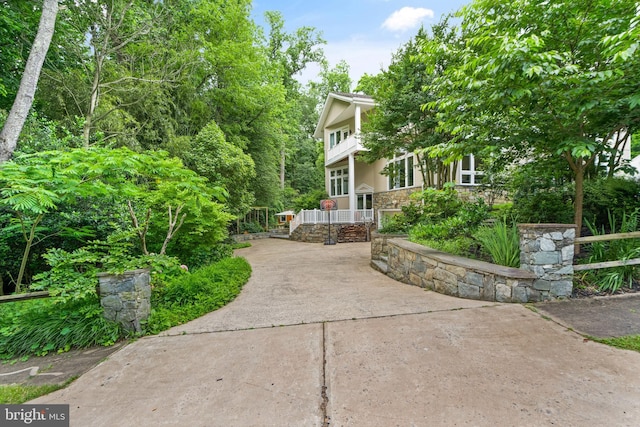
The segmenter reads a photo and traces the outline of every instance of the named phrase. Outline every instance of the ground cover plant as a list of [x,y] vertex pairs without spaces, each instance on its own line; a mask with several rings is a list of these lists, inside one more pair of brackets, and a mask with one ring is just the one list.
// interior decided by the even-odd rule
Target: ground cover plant
[[[0,304],[0,358],[5,359],[34,355],[45,355],[51,352],[63,352],[73,348],[83,348],[95,345],[111,345],[117,341],[132,336],[116,323],[104,319],[99,301],[94,292],[78,298],[69,298],[62,296],[55,298]],[[251,268],[243,257],[226,258],[208,266],[196,270],[192,273],[184,272],[170,277],[164,276],[162,281],[156,280],[152,292],[152,313],[143,330],[143,334],[155,334],[176,325],[187,322],[223,306],[235,298],[251,274]]]

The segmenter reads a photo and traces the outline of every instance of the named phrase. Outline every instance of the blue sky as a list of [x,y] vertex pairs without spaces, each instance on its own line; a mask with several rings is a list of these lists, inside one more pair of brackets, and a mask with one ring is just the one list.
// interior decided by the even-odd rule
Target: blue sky
[[[323,48],[332,68],[338,61],[344,59],[350,66],[350,73],[354,86],[363,73],[376,74],[382,69],[388,67],[392,53],[414,36],[421,25],[428,27],[439,21],[442,15],[455,11],[472,0],[424,0],[420,1],[402,0],[326,0],[322,1],[304,0],[254,0],[252,16],[258,25],[263,25],[264,21],[263,16],[265,11],[276,10],[281,12],[285,21],[286,32],[292,32],[299,27],[308,26],[314,27],[320,31],[327,43]],[[311,67],[298,78],[303,82],[317,78],[318,67]]]

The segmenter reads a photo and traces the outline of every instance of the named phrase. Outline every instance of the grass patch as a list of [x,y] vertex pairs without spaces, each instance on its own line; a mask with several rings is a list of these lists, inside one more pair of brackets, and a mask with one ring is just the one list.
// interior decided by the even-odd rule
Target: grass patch
[[237,249],[247,248],[252,246],[250,242],[240,242],[232,244],[232,247],[234,250]]
[[71,380],[63,384],[34,386],[32,385],[0,385],[0,404],[21,404],[25,402],[50,393],[65,387],[71,382]]
[[609,338],[603,339],[590,337],[591,340],[605,344],[611,346],[622,349],[630,350],[640,352],[640,335],[633,335],[631,336],[626,336],[614,338]]

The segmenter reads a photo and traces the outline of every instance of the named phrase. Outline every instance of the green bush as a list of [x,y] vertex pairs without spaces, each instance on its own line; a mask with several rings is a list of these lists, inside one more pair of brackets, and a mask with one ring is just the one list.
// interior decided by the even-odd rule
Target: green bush
[[217,263],[197,270],[191,274],[177,278],[153,294],[151,315],[146,325],[146,332],[154,334],[180,324],[187,322],[219,308],[231,301],[238,295],[242,287],[248,280],[251,274],[251,267],[244,258],[236,257],[222,260]]
[[470,258],[478,258],[478,243],[472,238],[464,236],[458,236],[453,238],[444,240],[440,239],[433,239],[411,240],[414,242],[439,251]]
[[[73,348],[83,348],[96,345],[110,345],[130,335],[117,324],[103,318],[103,311],[96,293],[82,291],[74,298],[53,298],[9,303],[0,305],[0,358],[7,359],[28,355],[45,355],[51,352],[63,352]],[[250,277],[251,268],[244,258],[228,258],[190,273],[183,272],[170,258],[159,257],[151,260],[150,267],[156,272],[155,284],[152,288],[152,313],[145,326],[145,333],[152,334],[189,321],[221,307],[235,298]],[[176,267],[183,273],[171,272]]]
[[295,211],[305,210],[309,210],[318,209],[320,205],[320,201],[329,197],[325,190],[313,190],[308,193],[301,195],[297,197],[293,200]]
[[[640,256],[640,239],[623,239],[591,243],[590,252],[588,263],[594,263],[617,260],[631,259]],[[637,270],[634,266],[628,266],[598,270],[591,270],[583,276],[583,281],[594,284],[603,292],[614,293],[626,285],[630,287]],[[623,233],[637,231],[639,210],[635,209],[631,214],[623,214],[619,222],[613,214],[609,213],[608,226],[597,227],[589,221],[584,220],[593,235],[607,234],[607,228],[609,233]]]
[[63,352],[73,348],[84,348],[96,345],[111,345],[127,335],[119,325],[104,318],[98,297],[94,294],[83,299],[63,301],[52,299],[35,300],[19,302],[7,303],[0,305],[0,358],[9,359],[31,354],[41,356],[53,352]]
[[448,187],[443,190],[429,188],[421,192],[411,194],[411,203],[402,207],[402,213],[396,215],[384,220],[380,232],[385,233],[394,233],[401,232],[410,234],[410,239],[444,239],[459,236],[468,236],[489,216],[489,209],[482,199],[475,201],[462,200],[455,189]]
[[625,213],[632,212],[640,207],[640,182],[631,179],[617,178],[604,178],[600,179],[594,179],[586,181],[584,187],[584,194],[583,217],[599,228],[603,227],[608,228],[610,224],[609,217],[612,215],[617,218],[622,218]]
[[508,188],[513,200],[512,211],[519,223],[573,223],[573,198],[574,192],[571,183],[571,173],[563,160],[553,159],[542,159],[536,162],[532,162],[522,165],[515,169],[508,181]]

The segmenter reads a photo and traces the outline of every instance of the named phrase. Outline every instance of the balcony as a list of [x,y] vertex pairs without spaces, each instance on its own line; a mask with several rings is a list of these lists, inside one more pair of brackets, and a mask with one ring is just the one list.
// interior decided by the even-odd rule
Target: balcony
[[367,150],[361,143],[359,137],[354,134],[343,140],[328,151],[327,156],[325,160],[325,166],[328,166],[340,161],[349,156],[349,154],[354,153],[358,151]]

